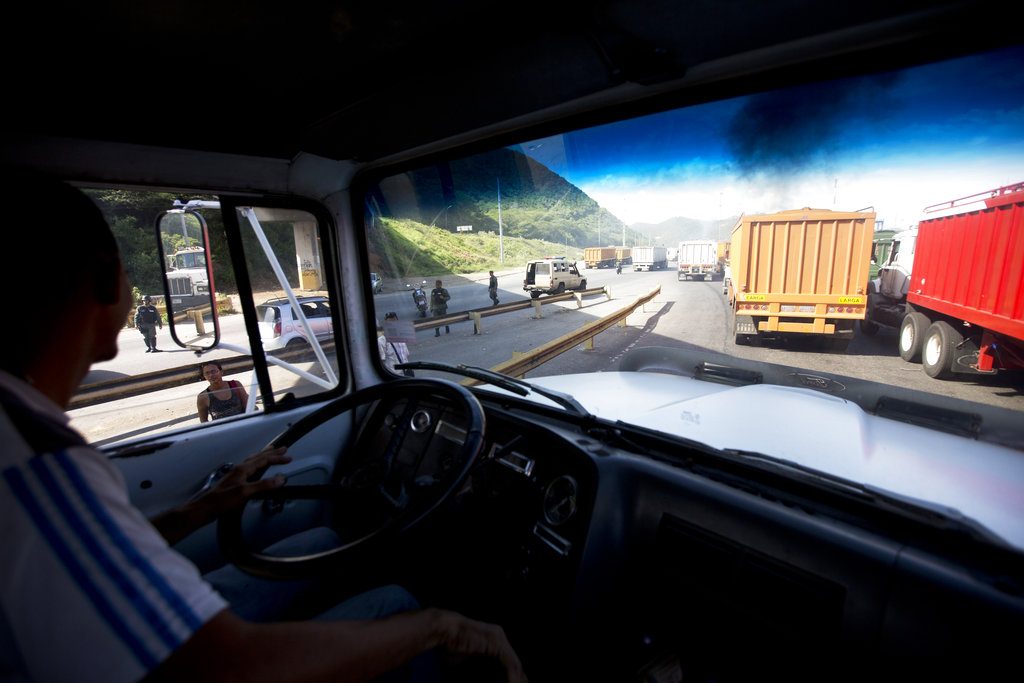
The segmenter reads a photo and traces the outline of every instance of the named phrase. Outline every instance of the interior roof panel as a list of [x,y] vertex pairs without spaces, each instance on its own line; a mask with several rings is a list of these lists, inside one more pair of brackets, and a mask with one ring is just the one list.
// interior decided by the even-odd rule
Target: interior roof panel
[[[702,65],[744,54],[755,55],[827,33],[862,28],[864,55],[877,51],[871,27],[899,17],[915,16],[886,58],[914,59],[918,53],[944,54],[977,47],[979,42],[1011,40],[1013,22],[992,3],[913,0],[869,0],[851,5],[788,0],[773,3],[719,0],[621,0],[553,2],[523,0],[493,16],[487,3],[447,0],[432,3],[355,0],[285,3],[206,2],[199,0],[170,0],[157,4],[116,0],[101,4],[43,4],[13,9],[7,25],[12,39],[1,44],[8,98],[8,131],[289,158],[304,150],[335,159],[373,160],[584,98],[590,110],[602,93],[617,93],[621,84],[638,84],[629,97],[660,96],[687,88],[686,76]],[[741,79],[756,63],[723,71],[721,80]],[[802,63],[807,73],[826,50],[818,46]]]

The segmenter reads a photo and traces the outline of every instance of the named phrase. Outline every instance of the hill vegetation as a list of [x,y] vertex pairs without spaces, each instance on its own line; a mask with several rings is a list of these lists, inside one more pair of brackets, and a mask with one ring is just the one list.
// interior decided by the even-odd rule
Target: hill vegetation
[[[369,234],[371,258],[371,269],[388,277],[412,279],[441,275],[447,273],[456,274],[506,269],[511,265],[520,265],[529,260],[564,255],[570,258],[580,258],[583,250],[543,240],[516,236],[505,236],[499,241],[498,233],[455,233],[406,219],[385,219],[376,222]],[[504,249],[504,263],[499,259],[502,245]]]
[[[620,244],[624,233],[628,245],[642,237],[575,186],[540,163],[514,150],[501,149],[409,172],[404,178],[384,181],[369,195],[367,219],[370,230],[371,264],[385,276],[402,277],[425,264],[433,272],[465,272],[498,264],[499,210],[507,264],[556,254],[579,258],[584,247],[605,244]],[[458,232],[458,226],[472,226],[471,231]],[[397,248],[402,256],[390,252]]]

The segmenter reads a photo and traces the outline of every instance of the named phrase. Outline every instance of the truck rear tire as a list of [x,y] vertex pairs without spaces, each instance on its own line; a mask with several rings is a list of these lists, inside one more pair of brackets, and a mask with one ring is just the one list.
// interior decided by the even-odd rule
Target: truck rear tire
[[937,321],[930,326],[925,334],[922,351],[922,361],[924,370],[930,377],[938,379],[948,379],[952,374],[951,370],[957,347],[963,342],[963,336],[945,321]]
[[530,294],[532,299],[536,299],[540,297],[541,293],[541,292],[534,290],[530,292]]
[[860,320],[860,332],[867,336],[875,336],[879,330],[879,326],[871,320],[865,318]]
[[913,310],[905,316],[901,325],[898,345],[901,358],[908,362],[916,361],[920,355],[926,333],[931,321],[925,315]]

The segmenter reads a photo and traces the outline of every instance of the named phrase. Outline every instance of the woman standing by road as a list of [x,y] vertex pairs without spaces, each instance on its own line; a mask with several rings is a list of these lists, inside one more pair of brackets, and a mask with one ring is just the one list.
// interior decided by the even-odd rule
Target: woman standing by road
[[215,361],[207,361],[201,367],[202,375],[209,383],[208,387],[197,396],[197,408],[201,423],[212,419],[217,419],[243,413],[248,400],[248,395],[242,384],[234,380],[224,381],[222,365]]

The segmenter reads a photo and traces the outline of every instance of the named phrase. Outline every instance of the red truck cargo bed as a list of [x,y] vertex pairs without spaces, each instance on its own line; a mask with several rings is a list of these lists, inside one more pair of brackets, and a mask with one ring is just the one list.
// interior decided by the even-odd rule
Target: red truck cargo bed
[[1018,339],[1024,339],[1024,184],[999,189],[982,199],[985,207],[920,222],[915,249],[912,279],[907,298],[909,302]]

